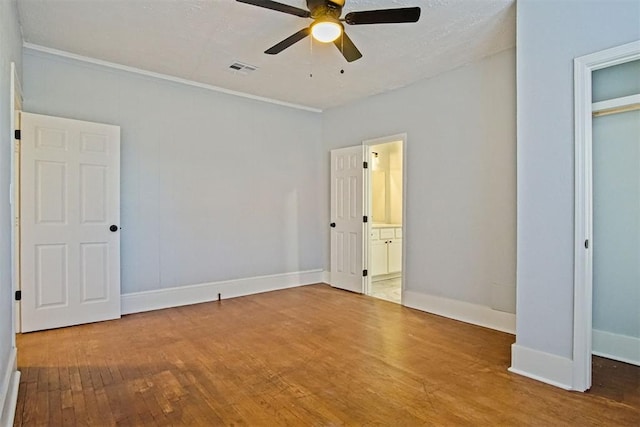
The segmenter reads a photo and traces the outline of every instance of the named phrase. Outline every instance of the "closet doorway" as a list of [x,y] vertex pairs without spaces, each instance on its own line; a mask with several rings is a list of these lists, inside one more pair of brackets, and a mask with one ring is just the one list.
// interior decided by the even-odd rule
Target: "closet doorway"
[[640,295],[638,261],[640,254],[640,227],[638,221],[640,194],[640,144],[640,83],[637,72],[640,55],[640,40],[631,43],[574,59],[575,103],[575,221],[574,324],[572,390],[583,391],[590,389],[592,381],[592,353],[632,365],[640,365],[640,318],[636,315]]
[[593,315],[592,354],[635,365],[640,366],[640,59],[597,70],[592,73],[593,103],[592,137],[593,249]]
[[367,254],[368,274],[366,278],[365,293],[371,296],[400,304],[402,303],[403,278],[404,206],[404,157],[406,137],[404,134],[380,139],[365,141],[368,165],[365,192],[369,215],[366,229],[365,250]]

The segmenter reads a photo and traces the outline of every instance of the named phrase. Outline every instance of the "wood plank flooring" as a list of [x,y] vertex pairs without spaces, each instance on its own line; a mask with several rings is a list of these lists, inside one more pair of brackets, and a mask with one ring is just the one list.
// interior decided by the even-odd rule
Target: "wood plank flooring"
[[594,380],[594,387],[590,393],[570,393],[508,372],[513,336],[435,316],[375,298],[335,290],[326,285],[315,285],[221,301],[126,316],[119,320],[20,335],[18,339],[19,368],[22,372],[15,426],[114,426],[282,425],[303,426],[370,425],[403,426],[434,425],[636,426],[640,425],[640,379],[637,367],[614,368],[603,362],[608,373],[604,381]]

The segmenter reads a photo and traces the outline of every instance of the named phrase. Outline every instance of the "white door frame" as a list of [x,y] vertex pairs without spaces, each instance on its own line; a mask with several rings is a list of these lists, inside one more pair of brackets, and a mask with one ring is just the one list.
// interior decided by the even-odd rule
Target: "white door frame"
[[593,236],[592,173],[592,71],[640,59],[640,40],[630,43],[574,59],[574,103],[575,125],[575,200],[574,222],[575,226],[574,239],[574,325],[573,348],[573,374],[572,389],[579,391],[585,391],[591,387],[592,321],[593,262],[592,241]]
[[19,174],[20,147],[19,141],[15,139],[15,133],[19,111],[22,110],[22,95],[20,82],[15,63],[12,61],[11,66],[10,109],[10,138],[12,142],[11,154],[10,181],[11,195],[10,193],[11,207],[11,277],[12,289],[11,296],[12,302],[11,307],[12,327],[12,348],[16,347],[15,334],[21,331],[19,320],[20,313],[18,308],[19,304],[14,298],[15,292],[20,289],[20,282],[19,231],[19,197],[20,191],[18,178]]
[[[371,158],[371,146],[376,145],[400,141],[402,142],[402,228],[403,232],[402,237],[402,269],[401,292],[401,304],[404,305],[404,297],[407,280],[406,270],[407,262],[407,243],[408,233],[406,233],[407,218],[406,214],[407,192],[407,132],[393,135],[365,140],[362,142],[369,159]],[[372,219],[371,214],[372,209],[371,200],[371,180],[370,176],[371,166],[366,171],[364,185],[365,202],[364,206],[365,210],[365,215],[370,219],[367,223],[363,234],[365,255],[364,256],[366,270],[371,271],[369,264],[370,256],[369,252],[370,248],[370,239]],[[369,294],[371,287],[371,277],[370,273],[365,279],[365,294]]]

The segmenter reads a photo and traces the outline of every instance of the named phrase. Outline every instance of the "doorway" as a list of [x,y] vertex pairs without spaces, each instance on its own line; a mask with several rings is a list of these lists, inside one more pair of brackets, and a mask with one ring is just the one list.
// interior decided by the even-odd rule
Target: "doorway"
[[406,158],[407,137],[405,133],[364,141],[361,145],[331,150],[330,195],[330,266],[329,283],[334,287],[383,299],[401,304],[403,291],[406,286],[406,255],[407,239],[404,231],[406,227]]
[[365,243],[368,255],[368,273],[365,289],[367,295],[398,304],[402,303],[403,276],[404,208],[404,143],[406,139],[404,135],[401,135],[366,141],[368,155],[368,177],[365,181],[366,185],[365,191],[369,215]]
[[593,195],[593,317],[592,354],[610,359],[640,366],[640,60],[635,60],[593,72],[593,136],[592,147]]
[[[602,250],[607,248],[608,232],[601,229],[603,215],[610,215],[612,210],[607,211],[607,197],[616,191],[603,191],[603,186],[611,188],[619,185],[616,177],[606,175],[624,169],[628,176],[630,171],[636,176],[630,179],[631,187],[637,187],[638,165],[611,165],[611,162],[624,162],[633,156],[633,152],[615,156],[614,145],[627,148],[637,145],[640,139],[634,130],[640,107],[640,93],[623,93],[602,101],[594,97],[593,78],[597,70],[608,71],[614,67],[640,60],[640,41],[574,59],[575,92],[575,239],[573,380],[572,388],[582,392],[592,387],[592,354],[598,353],[597,346],[602,345],[601,338],[611,338],[611,330],[604,334],[594,333],[594,327],[609,327],[613,323],[603,317],[596,305],[596,299],[609,293],[606,283],[594,284],[594,279],[602,282]],[[628,142],[610,144],[606,148],[606,141],[595,141],[608,133],[605,129],[613,130],[617,135],[622,128],[630,128],[631,135]],[[610,119],[597,123],[595,117],[619,114],[632,113],[630,124],[620,127],[619,118]],[[629,201],[624,197],[617,197],[618,207],[613,211],[614,215],[625,209],[623,205]],[[611,157],[603,170],[603,158],[596,159],[595,155]],[[628,250],[622,254],[618,246],[616,259],[630,255]],[[632,347],[638,346],[640,338],[626,337],[633,341]],[[636,289],[624,298],[625,302],[640,291]],[[624,307],[614,303],[611,309],[624,311]],[[631,246],[639,244],[640,236],[636,236]],[[598,172],[604,180],[594,181]],[[638,262],[637,258],[630,269],[637,268]],[[640,319],[636,318],[637,327],[640,331]],[[619,84],[619,79],[614,79],[615,84]]]

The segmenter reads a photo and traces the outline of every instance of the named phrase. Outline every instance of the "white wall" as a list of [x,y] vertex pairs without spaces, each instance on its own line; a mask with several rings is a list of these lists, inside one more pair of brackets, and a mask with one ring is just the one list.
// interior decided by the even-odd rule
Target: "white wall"
[[13,368],[11,361],[11,354],[13,327],[11,313],[11,308],[13,301],[11,278],[11,231],[12,227],[9,188],[11,177],[12,138],[10,134],[11,124],[10,97],[11,61],[15,62],[19,72],[21,68],[21,46],[22,42],[17,19],[17,10],[15,1],[0,1],[0,423],[4,422],[7,413],[2,414],[5,397],[7,382]]
[[[405,189],[407,194],[404,230],[407,248],[404,280],[408,290],[420,294],[444,297],[483,306],[490,306],[492,302],[492,284],[499,284],[510,290],[512,300],[515,283],[515,245],[516,241],[515,146],[515,51],[511,49],[472,64],[388,93],[369,98],[324,112],[324,138],[327,150],[360,144],[364,140],[407,132]],[[328,207],[328,190],[325,186],[325,202]],[[325,207],[326,224],[329,212]]]
[[322,187],[318,178],[324,153],[321,143],[321,118],[319,114],[247,99],[54,56],[25,49],[24,60],[25,111],[120,125],[122,134],[121,166],[122,246],[122,292],[127,293],[209,282],[323,268],[321,212],[326,208],[318,194]]
[[636,0],[560,1],[519,0],[517,9],[518,83],[518,199],[517,344],[522,347],[571,359],[573,334],[574,190],[573,58],[640,39],[640,3]]
[[402,163],[403,161],[402,142],[396,142],[394,143],[390,143],[389,158],[389,174],[387,183],[389,190],[388,214],[389,222],[391,223],[402,224],[403,214],[402,209],[403,205],[402,196],[402,178],[403,172]]
[[372,210],[370,214],[373,222],[379,223],[402,224],[402,141],[397,141],[376,145],[371,145],[371,151],[378,154],[377,158],[372,157],[369,162],[371,169]]
[[387,185],[389,169],[389,159],[384,150],[384,145],[375,145],[371,147],[372,153],[368,163],[372,165],[370,174],[371,188],[371,210],[369,214],[372,218],[372,222],[377,223],[386,223],[388,216],[388,190]]

